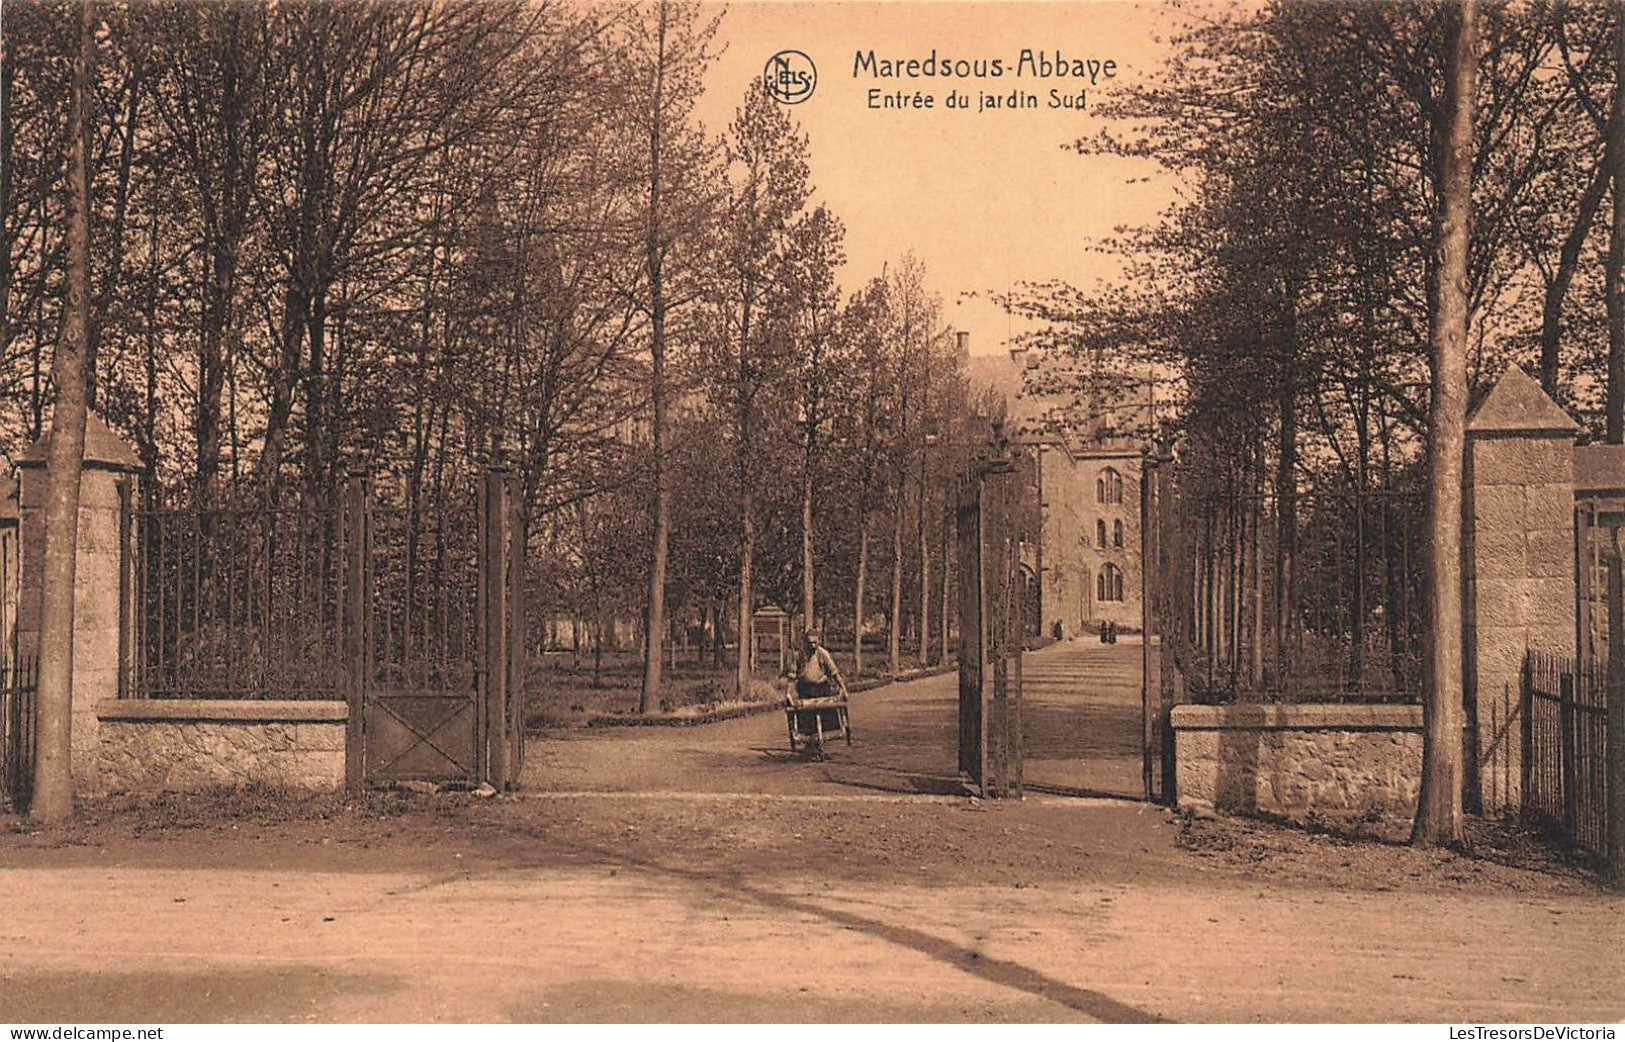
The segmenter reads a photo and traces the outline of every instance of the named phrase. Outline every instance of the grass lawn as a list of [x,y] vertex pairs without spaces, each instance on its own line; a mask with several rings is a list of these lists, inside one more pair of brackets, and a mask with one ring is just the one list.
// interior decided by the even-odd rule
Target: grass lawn
[[[633,652],[606,652],[595,680],[591,654],[583,654],[578,661],[569,651],[531,659],[527,687],[527,723],[531,726],[567,726],[583,724],[596,715],[636,715],[642,676],[642,660]],[[650,708],[659,713],[699,712],[742,701],[768,701],[779,697],[772,674],[761,671],[746,699],[737,698],[732,667],[719,669],[707,663],[703,665],[681,654],[675,667],[668,661],[663,668],[659,705]]]
[[[527,722],[529,726],[579,726],[600,715],[636,715],[643,664],[635,651],[606,651],[596,679],[591,654],[584,651],[578,658],[567,650],[531,658],[527,684]],[[676,666],[668,659],[663,669],[659,705],[651,709],[662,714],[706,711],[743,702],[774,701],[782,696],[783,686],[770,667],[758,670],[751,692],[742,700],[736,695],[732,661],[721,668],[699,662],[694,651],[679,649]],[[885,647],[866,647],[863,673],[856,673],[851,649],[837,646],[830,649],[849,683],[883,677],[888,659]],[[917,664],[917,652],[905,648],[901,663],[906,670]]]

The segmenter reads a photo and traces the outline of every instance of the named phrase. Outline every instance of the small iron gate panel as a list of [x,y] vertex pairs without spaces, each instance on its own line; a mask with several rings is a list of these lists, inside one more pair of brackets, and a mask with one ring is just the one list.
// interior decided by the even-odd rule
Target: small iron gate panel
[[463,488],[458,495],[427,509],[410,507],[376,493],[369,480],[362,508],[364,551],[367,568],[364,613],[365,665],[362,690],[365,778],[369,784],[410,779],[478,784],[480,774],[477,658],[480,654],[477,627],[480,535],[476,488]]
[[1523,750],[1522,807],[1525,815],[1573,846],[1602,856],[1608,849],[1606,757],[1608,735],[1606,667],[1600,663],[1586,663],[1579,669],[1567,658],[1530,651],[1526,655],[1523,677]]
[[359,692],[363,777],[366,783],[420,780],[506,787],[516,781],[523,754],[523,713],[517,663],[524,642],[514,634],[524,617],[519,585],[523,553],[510,474],[496,470],[447,501],[429,508],[408,506],[361,477],[362,487],[350,489],[351,515],[360,518],[359,554],[364,574],[362,604],[350,614],[360,622],[363,666]]
[[25,813],[31,804],[37,707],[37,660],[29,658],[14,657],[8,665],[0,669],[0,785],[5,790],[0,794],[15,813]]
[[960,645],[959,767],[963,777],[985,797],[1022,796],[1023,788],[1021,733],[1021,587],[1015,510],[1020,489],[1019,472],[1010,460],[999,458],[986,463],[963,485],[957,511],[960,588],[959,621]]

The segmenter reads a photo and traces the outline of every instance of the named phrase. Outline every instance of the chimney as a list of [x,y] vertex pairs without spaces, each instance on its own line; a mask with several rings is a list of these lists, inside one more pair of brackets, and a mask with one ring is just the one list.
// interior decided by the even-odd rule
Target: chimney
[[960,331],[955,333],[956,339],[956,348],[959,357],[964,358],[968,357],[969,349],[969,332]]

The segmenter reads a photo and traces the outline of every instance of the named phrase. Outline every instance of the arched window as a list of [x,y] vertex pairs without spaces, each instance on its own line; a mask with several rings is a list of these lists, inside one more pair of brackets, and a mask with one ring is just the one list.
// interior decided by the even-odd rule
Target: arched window
[[1103,548],[1107,547],[1106,524],[1104,519],[1097,519],[1096,532],[1096,543],[1097,547]]
[[1097,599],[1104,602],[1121,602],[1124,598],[1124,592],[1123,573],[1115,564],[1106,563],[1097,579]]
[[1121,520],[1114,520],[1113,525],[1113,546],[1119,548],[1124,547],[1124,528]]
[[1113,468],[1107,467],[1102,471],[1100,476],[1097,480],[1097,503],[1121,504],[1123,500],[1123,484],[1121,474]]

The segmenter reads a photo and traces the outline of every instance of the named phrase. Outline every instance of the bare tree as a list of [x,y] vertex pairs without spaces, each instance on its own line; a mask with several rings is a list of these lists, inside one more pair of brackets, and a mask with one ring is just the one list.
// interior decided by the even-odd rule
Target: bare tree
[[1625,3],[1615,3],[1616,22],[1614,38],[1615,83],[1605,151],[1605,163],[1610,166],[1613,183],[1611,232],[1606,261],[1606,304],[1608,331],[1606,414],[1606,437],[1609,444],[1625,444]]
[[801,491],[802,579],[802,616],[809,627],[816,616],[815,575],[817,505],[829,499],[819,494],[827,485],[823,475],[825,441],[834,399],[840,392],[843,376],[834,366],[839,294],[834,274],[843,260],[841,245],[844,231],[838,218],[821,205],[803,218],[796,226],[795,304],[798,315],[796,341],[799,376],[798,387],[802,457]]
[[853,386],[848,388],[852,414],[844,425],[851,432],[846,445],[853,478],[852,517],[858,532],[853,625],[854,675],[862,674],[864,625],[867,612],[867,584],[872,520],[891,404],[883,364],[886,348],[886,331],[889,325],[888,283],[884,272],[851,300],[842,318],[853,359]]
[[751,679],[747,645],[756,598],[756,563],[762,448],[775,411],[763,402],[786,391],[786,370],[790,357],[788,341],[795,326],[792,229],[807,199],[807,143],[784,109],[771,99],[758,83],[751,84],[725,139],[728,181],[728,201],[715,273],[714,312],[718,332],[712,339],[707,383],[726,417],[733,448],[739,527],[738,625],[742,640],[735,685],[743,695]]
[[658,705],[662,670],[660,651],[666,628],[666,589],[671,537],[671,464],[670,411],[676,385],[672,354],[682,338],[674,335],[673,323],[693,297],[693,262],[710,201],[706,185],[713,151],[691,118],[704,71],[711,64],[718,18],[701,19],[697,5],[689,0],[654,0],[632,9],[621,31],[608,38],[604,57],[625,97],[616,113],[628,150],[624,164],[636,190],[634,249],[641,262],[639,282],[631,291],[637,310],[646,321],[653,517],[647,599],[644,608],[645,659],[639,699],[640,713]]
[[159,45],[165,49],[165,81],[155,93],[156,107],[175,150],[201,226],[202,299],[196,358],[197,405],[192,424],[196,453],[194,488],[200,502],[212,499],[222,459],[224,432],[223,397],[228,367],[234,365],[243,324],[239,282],[242,255],[249,235],[254,174],[265,126],[265,100],[262,77],[275,71],[263,28],[264,10],[258,4],[198,4],[154,7],[153,14]]
[[94,25],[91,0],[81,0],[79,47],[74,62],[70,104],[72,138],[70,146],[68,189],[68,267],[66,329],[54,356],[52,370],[55,395],[47,457],[49,492],[45,513],[36,756],[31,817],[44,822],[60,822],[73,816],[71,729],[79,501],[86,426],[86,358],[90,307],[88,158],[91,117],[89,112],[94,52]]

